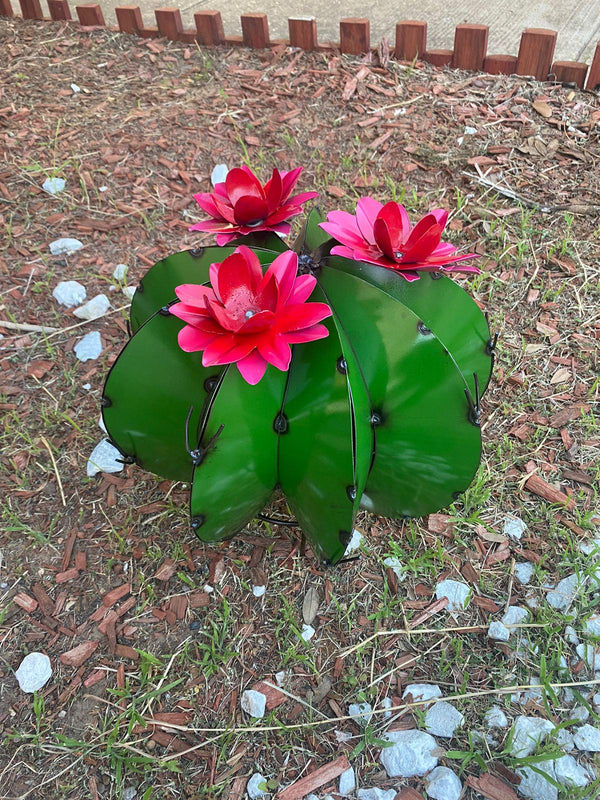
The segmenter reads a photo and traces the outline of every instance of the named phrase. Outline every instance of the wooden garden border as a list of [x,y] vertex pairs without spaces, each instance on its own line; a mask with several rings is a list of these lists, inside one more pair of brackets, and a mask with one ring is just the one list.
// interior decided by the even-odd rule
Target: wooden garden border
[[[118,27],[106,25],[100,6],[92,3],[75,6],[80,25],[87,29],[99,27],[147,38],[164,37],[171,40],[210,46],[233,45],[259,49],[282,44],[310,51],[325,51],[338,50],[346,54],[362,55],[370,50],[370,21],[362,18],[349,18],[340,20],[340,42],[319,43],[315,17],[288,18],[289,40],[270,39],[267,15],[260,13],[241,14],[242,36],[225,36],[220,11],[205,10],[194,13],[195,29],[184,29],[179,9],[170,7],[155,10],[157,27],[145,27],[138,6],[122,6],[115,9]],[[407,20],[397,23],[393,56],[401,61],[412,62],[418,59],[437,65],[496,74],[512,74],[532,76],[541,81],[551,80],[595,91],[600,85],[600,40],[597,45],[591,65],[572,61],[552,61],[558,32],[552,30],[531,28],[522,32],[518,55],[487,54],[488,26],[472,24],[456,25],[453,49],[426,49],[427,22]],[[68,0],[47,0],[51,21],[73,21]],[[23,19],[46,20],[39,0],[19,0]],[[0,0],[0,16],[14,17],[11,0]]]

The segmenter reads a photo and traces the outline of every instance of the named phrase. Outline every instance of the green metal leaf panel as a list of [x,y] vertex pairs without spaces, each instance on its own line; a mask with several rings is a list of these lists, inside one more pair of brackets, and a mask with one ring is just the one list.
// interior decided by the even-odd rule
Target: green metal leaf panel
[[375,429],[375,457],[362,501],[369,510],[388,516],[419,516],[436,511],[452,502],[455,493],[464,491],[470,483],[478,467],[481,451],[480,429],[469,421],[464,378],[437,337],[419,324],[420,320],[410,309],[372,284],[350,274],[324,267],[318,277],[352,345],[368,388],[373,411],[380,416],[381,422]]
[[[353,430],[352,408],[347,377],[338,367],[343,351],[334,322],[329,318],[323,322],[331,332],[326,339],[295,346],[290,369],[283,410],[288,422],[287,432],[280,435],[279,443],[279,481],[293,514],[297,519],[316,556],[332,564],[342,558],[352,531],[370,456],[370,449],[364,452],[364,436],[357,436],[356,441],[361,450],[356,465],[353,452]],[[311,295],[311,300],[325,301],[318,289]],[[364,404],[359,400],[357,388],[356,408],[361,409]]]
[[419,280],[410,282],[388,269],[339,257],[328,257],[327,265],[354,275],[378,287],[413,311],[426,327],[433,331],[438,339],[451,354],[465,378],[471,391],[475,395],[474,373],[478,375],[479,391],[481,396],[489,382],[493,362],[487,346],[490,340],[490,332],[485,317],[471,296],[450,278],[440,273],[421,273]]
[[207,395],[205,381],[221,372],[221,368],[203,368],[201,353],[186,353],[178,346],[177,335],[185,323],[170,314],[157,313],[141,327],[124,348],[111,369],[105,382],[102,417],[109,436],[123,453],[133,458],[138,465],[165,478],[189,481],[192,474],[192,463],[186,448],[186,417],[193,406],[188,426],[192,448],[195,443],[201,411]]
[[259,249],[270,251],[277,253],[284,252],[289,249],[284,239],[274,232],[262,231],[257,232],[241,236],[229,243],[228,247],[236,247],[243,245],[255,250]]
[[324,222],[325,219],[317,208],[311,210],[307,220],[305,230],[305,247],[311,253],[331,239],[331,235],[319,227],[319,223]]
[[[175,287],[185,283],[202,284],[209,282],[209,268],[212,263],[220,263],[237,249],[233,246],[215,247],[178,252],[158,262],[146,273],[133,297],[130,312],[131,329],[134,334],[141,325],[162,307],[172,302],[175,298]],[[255,252],[261,264],[269,265],[279,253],[272,250],[254,248]]]
[[204,460],[194,469],[190,503],[192,525],[202,541],[215,541],[226,538],[241,529],[263,509],[277,484],[277,449],[278,435],[273,424],[281,408],[287,374],[269,365],[263,378],[253,387],[243,379],[235,365],[230,365],[226,370],[210,407],[206,426],[199,445]]

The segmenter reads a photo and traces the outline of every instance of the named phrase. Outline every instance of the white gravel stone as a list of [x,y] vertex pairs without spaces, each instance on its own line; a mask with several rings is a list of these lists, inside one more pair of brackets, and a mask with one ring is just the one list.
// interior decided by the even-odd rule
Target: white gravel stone
[[350,716],[361,715],[356,717],[354,721],[362,727],[366,727],[369,723],[372,717],[372,706],[367,703],[353,703],[349,705],[348,712]]
[[524,757],[532,754],[554,728],[553,723],[546,719],[535,717],[520,716],[516,720],[512,728],[512,743],[510,753],[514,756]]
[[436,702],[436,703],[427,710],[425,717],[425,726],[428,732],[436,736],[447,738],[451,738],[454,734],[456,729],[464,724],[464,716],[452,705],[444,701]]
[[575,746],[581,751],[600,752],[600,729],[589,724],[585,724],[576,730],[573,737]]
[[433,753],[437,751],[437,744],[435,740],[430,734],[416,730],[403,730],[399,731],[390,731],[382,737],[388,741],[393,742],[393,746],[381,748],[380,760],[389,777],[406,777],[423,776],[438,765],[438,757]]
[[100,333],[97,331],[92,331],[82,338],[78,340],[74,347],[75,354],[79,361],[95,360],[101,355],[103,348]]
[[[389,709],[393,707],[393,700],[389,697],[384,697],[381,702],[381,708]],[[388,710],[385,710],[383,716],[386,720],[392,717],[392,712]]]
[[83,248],[83,243],[77,239],[67,237],[65,238],[60,238],[50,243],[49,248],[52,255],[71,254]]
[[42,189],[52,196],[56,195],[60,193],[64,190],[66,183],[64,179],[57,177],[52,177],[46,179],[42,185]]
[[52,675],[52,670],[50,660],[47,655],[39,652],[33,652],[28,654],[24,657],[15,673],[16,678],[22,691],[28,693],[32,693],[40,689],[45,685]]
[[554,737],[559,747],[568,752],[571,752],[574,748],[574,738],[572,733],[568,729],[564,728],[560,728],[554,733]]
[[217,183],[221,183],[225,182],[227,175],[229,170],[226,164],[217,164],[213,169],[211,176],[211,182],[214,188]]
[[127,275],[128,269],[128,265],[119,262],[116,266],[113,272],[113,276],[115,280],[119,281],[123,281]]
[[530,613],[528,609],[518,606],[509,606],[507,610],[501,619],[503,624],[510,629],[525,622],[529,619]]
[[[558,796],[558,791],[555,785],[546,779],[545,775],[533,770],[530,766],[525,766],[516,770],[522,779],[517,789],[518,792],[530,800],[557,800]],[[546,761],[535,764],[536,769],[546,774],[550,778],[555,780],[556,778],[552,761]]]
[[81,92],[81,88],[76,84],[75,83],[71,83],[71,88],[73,93],[76,94]]
[[505,516],[504,521],[503,534],[514,540],[520,540],[524,531],[526,530],[527,526],[519,517],[509,516]]
[[509,640],[511,631],[501,622],[497,620],[490,622],[488,630],[488,637],[497,641],[505,641],[505,642]]
[[384,566],[391,568],[395,574],[399,581],[403,581],[407,576],[406,569],[397,557],[392,556],[384,558]]
[[122,794],[122,800],[134,800],[137,796],[137,788],[132,786],[124,787]]
[[267,792],[261,788],[261,785],[266,785],[266,779],[259,773],[254,773],[249,780],[246,787],[246,791],[250,800],[257,800],[266,796]]
[[285,670],[281,670],[275,674],[275,681],[279,687],[283,687],[287,681],[289,676],[289,672]]
[[600,651],[595,650],[594,645],[582,643],[576,646],[576,651],[578,656],[585,661],[586,665],[592,670],[596,671],[600,671]]
[[571,721],[579,722],[584,723],[589,719],[589,711],[585,706],[581,705],[576,705],[570,712],[568,718]]
[[86,290],[83,285],[76,281],[64,281],[58,283],[52,293],[54,298],[58,303],[67,307],[73,307],[83,302],[86,297]]
[[514,573],[517,578],[521,584],[526,585],[530,582],[533,576],[534,572],[534,566],[532,563],[525,561],[527,562],[520,562],[515,564]]
[[566,611],[575,598],[581,584],[580,578],[576,574],[572,574],[561,580],[557,585],[555,589],[550,590],[547,594],[546,598],[549,604],[554,608],[561,611]]
[[471,591],[469,586],[461,582],[450,579],[447,579],[437,584],[436,589],[436,598],[440,599],[447,596],[449,603],[445,610],[452,611],[461,611],[465,609],[467,605],[467,601],[470,595]]
[[582,543],[579,548],[582,553],[586,555],[595,555],[600,559],[600,538],[596,538]]
[[507,717],[503,710],[498,706],[493,706],[484,714],[484,724],[489,728],[507,728],[509,723]]
[[353,529],[352,534],[345,551],[346,554],[358,549],[363,544],[364,538],[361,532],[357,529]]
[[132,286],[127,286],[123,287],[122,292],[125,297],[130,301],[132,300],[137,290],[136,286],[130,285]]
[[249,689],[243,692],[241,699],[241,709],[253,718],[261,718],[265,715],[266,700],[266,696],[262,693],[258,691]]
[[92,298],[85,304],[74,310],[73,314],[77,317],[84,320],[92,320],[101,317],[107,312],[110,307],[110,303],[105,294],[100,294]]
[[579,645],[580,641],[576,631],[572,626],[567,625],[565,628],[565,637],[570,644],[575,645]]
[[94,449],[87,462],[86,471],[88,477],[92,477],[100,472],[109,473],[116,473],[123,470],[122,455],[107,439],[103,439]]
[[347,796],[353,793],[356,788],[356,779],[354,769],[351,767],[342,773],[339,778],[338,793],[342,796]]
[[414,702],[431,700],[437,698],[442,697],[442,690],[438,685],[428,684],[409,684],[405,689],[402,696],[402,700],[407,700],[409,695],[411,695]]
[[425,782],[425,786],[427,795],[435,800],[459,800],[462,790],[462,785],[457,775],[450,769],[444,766],[438,766],[427,775]]
[[530,593],[524,597],[524,601],[530,610],[536,610],[540,605],[540,599],[536,594]]
[[570,755],[565,755],[554,761],[554,766],[556,778],[558,782],[570,788],[575,787],[584,787],[590,782],[591,777],[586,769],[581,765]]
[[254,596],[258,598],[262,597],[265,594],[266,590],[266,586],[262,585],[263,586],[253,586],[252,591]]
[[596,709],[600,709],[600,693],[596,693],[593,697],[592,702]]
[[397,793],[395,789],[382,790],[382,789],[373,787],[373,788],[358,789],[357,794],[358,800],[394,800]]
[[310,625],[305,623],[302,627],[302,630],[300,635],[303,640],[307,642],[312,639],[316,632],[314,628]]
[[594,616],[587,619],[584,623],[584,628],[587,634],[594,637],[600,637],[600,616]]

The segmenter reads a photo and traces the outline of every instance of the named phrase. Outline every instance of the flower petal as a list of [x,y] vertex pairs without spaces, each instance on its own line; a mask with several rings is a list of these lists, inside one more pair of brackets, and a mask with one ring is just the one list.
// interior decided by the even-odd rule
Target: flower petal
[[281,201],[285,202],[293,190],[297,182],[302,171],[302,167],[298,167],[290,171],[282,171],[280,172],[282,180],[282,190]]
[[313,291],[316,284],[316,278],[311,275],[302,275],[295,278],[293,289],[287,301],[291,304],[303,303],[309,298]]
[[269,267],[262,281],[259,291],[271,278],[275,279],[278,290],[278,308],[287,302],[294,285],[294,281],[297,275],[298,261],[297,254],[291,250],[286,250],[275,258]]
[[251,385],[256,385],[264,375],[267,367],[267,361],[255,350],[244,358],[237,362],[237,367],[244,380]]
[[252,226],[255,230],[260,230],[260,226],[268,216],[267,205],[264,198],[245,195],[240,197],[234,205],[233,210],[236,224]]
[[363,197],[357,202],[356,209],[356,219],[358,228],[363,238],[371,244],[375,244],[375,239],[373,233],[373,227],[376,219],[379,213],[383,208],[382,204],[370,197]]
[[329,334],[329,329],[324,325],[320,324],[316,324],[297,331],[290,332],[283,334],[287,342],[291,344],[303,343],[327,337]]
[[196,307],[205,312],[207,299],[216,300],[213,287],[199,284],[181,284],[175,288],[175,293],[179,300],[189,306]]
[[269,214],[273,213],[278,208],[282,201],[282,181],[280,173],[277,169],[273,169],[272,178],[264,185],[264,191],[268,213]]
[[263,338],[258,344],[258,351],[263,358],[278,369],[284,372],[288,370],[291,358],[291,350],[284,336],[280,335],[273,335]]
[[214,341],[216,335],[201,331],[189,325],[185,325],[178,334],[178,343],[180,348],[186,352],[195,352],[203,350]]
[[249,169],[235,168],[228,172],[225,182],[228,196],[232,206],[235,206],[240,198],[246,195],[265,200],[262,187],[258,179]]
[[309,327],[319,322],[328,317],[332,314],[330,307],[324,303],[317,302],[313,303],[306,303],[295,305],[286,305],[276,320],[277,330],[283,333]]

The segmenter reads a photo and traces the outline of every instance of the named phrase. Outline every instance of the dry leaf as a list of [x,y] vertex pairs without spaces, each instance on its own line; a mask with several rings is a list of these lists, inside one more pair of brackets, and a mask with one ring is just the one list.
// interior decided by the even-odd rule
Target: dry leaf
[[571,377],[571,373],[568,368],[562,367],[557,370],[553,375],[551,379],[550,383],[554,385],[566,381]]
[[302,612],[304,622],[308,625],[312,624],[316,616],[320,604],[320,600],[318,592],[314,587],[310,587],[307,592],[304,599]]
[[479,524],[476,529],[479,537],[484,540],[489,542],[498,543],[504,543],[508,541],[507,537],[501,534],[486,529],[483,525]]
[[552,115],[552,108],[544,101],[537,100],[532,103],[533,109],[542,116],[549,119]]
[[533,354],[545,349],[547,345],[541,344],[527,344],[525,350],[525,354]]

